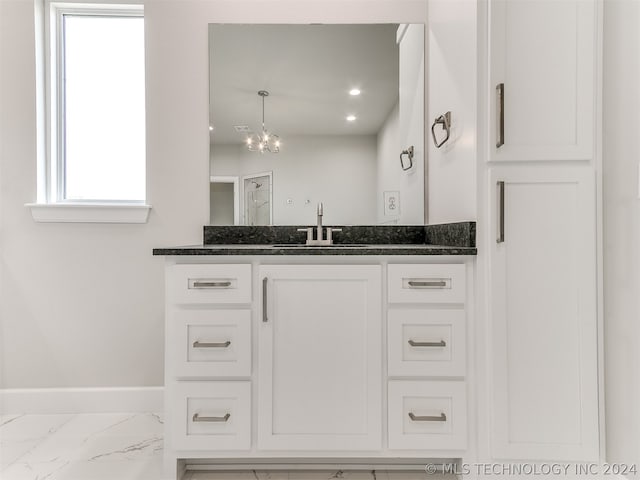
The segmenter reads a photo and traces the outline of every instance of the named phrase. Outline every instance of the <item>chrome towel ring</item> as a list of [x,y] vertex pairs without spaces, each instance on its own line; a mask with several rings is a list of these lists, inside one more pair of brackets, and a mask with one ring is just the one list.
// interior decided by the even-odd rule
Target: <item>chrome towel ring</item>
[[[448,141],[450,137],[451,127],[451,112],[447,111],[444,115],[441,115],[435,119],[431,127],[431,131],[433,140],[436,148],[440,148]],[[443,130],[446,131],[446,136],[442,141],[438,142],[435,131],[435,127],[438,125],[442,125]]]
[[[400,155],[400,160],[401,166],[404,171],[406,171],[412,168],[413,164],[414,148],[414,146],[410,146],[409,148],[402,151]],[[403,155],[407,155],[409,162],[408,166],[405,166],[405,162],[403,158]]]

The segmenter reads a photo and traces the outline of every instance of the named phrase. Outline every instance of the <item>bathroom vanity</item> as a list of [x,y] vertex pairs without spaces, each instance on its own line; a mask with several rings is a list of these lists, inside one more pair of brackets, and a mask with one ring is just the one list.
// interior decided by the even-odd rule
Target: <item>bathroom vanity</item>
[[[205,228],[203,245],[155,251],[166,256],[166,383],[168,468],[179,473],[188,468],[423,468],[426,463],[471,462],[596,462],[604,460],[601,179],[602,155],[602,0],[551,2],[492,0],[487,2],[391,1],[363,11],[360,2],[344,2],[335,15],[315,1],[316,8],[274,5],[272,19],[289,24],[352,24],[393,22],[398,27],[390,41],[397,45],[397,109],[381,108],[388,116],[378,125],[368,161],[354,150],[337,150],[347,139],[315,130],[313,144],[293,127],[302,126],[331,102],[310,103],[313,114],[282,116],[293,125],[288,134],[277,110],[296,111],[270,84],[268,123],[286,142],[277,157],[226,147],[226,139],[240,139],[235,118],[240,99],[226,108],[225,84],[254,97],[267,83],[238,89],[239,77],[248,82],[265,74],[266,63],[231,54],[226,46],[262,44],[223,40],[227,34],[262,39],[263,17],[251,26],[225,25],[251,23],[245,6],[224,14],[208,12],[210,51],[210,183],[228,182],[233,212],[225,222],[237,224],[301,224],[311,219],[316,201],[326,202],[327,223],[344,230],[333,237],[339,245],[304,245],[306,226]],[[330,84],[340,84],[335,112],[351,113],[360,100],[349,97],[348,68],[338,68],[321,89],[306,89],[307,94],[327,91]],[[392,224],[420,224],[430,221],[478,218],[480,251],[476,262],[475,229],[467,225],[399,227]],[[218,62],[225,59],[260,68],[255,74],[228,75],[241,67]],[[278,71],[278,75],[303,86],[312,83]],[[386,97],[370,90],[368,107]],[[358,42],[346,41],[331,49],[337,53]],[[340,227],[360,221],[381,226]],[[355,54],[352,58],[373,58],[382,63],[377,55]],[[310,72],[310,66],[302,61],[296,71]],[[338,40],[338,29],[330,29],[329,39]],[[245,127],[257,129],[250,113]],[[350,129],[346,120],[331,125]]]
[[[188,469],[330,468],[377,468],[422,470],[426,463],[468,458],[472,451],[469,432],[471,384],[468,348],[471,344],[475,261],[475,223],[427,227],[344,227],[339,238],[348,243],[319,247],[288,243],[296,227],[206,227],[203,246],[156,249],[153,254],[166,255],[166,410],[165,452],[168,470],[180,477]],[[450,245],[435,245],[429,240],[446,240]]]

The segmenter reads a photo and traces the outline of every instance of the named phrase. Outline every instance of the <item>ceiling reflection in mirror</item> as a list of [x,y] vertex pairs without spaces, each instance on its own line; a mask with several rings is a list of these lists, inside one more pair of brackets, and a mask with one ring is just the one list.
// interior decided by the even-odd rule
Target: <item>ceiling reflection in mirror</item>
[[[324,204],[324,223],[339,225],[424,224],[424,161],[423,157],[424,67],[424,25],[387,24],[315,25],[266,25],[210,24],[209,29],[210,81],[210,224],[215,225],[310,225],[316,222],[316,204]],[[398,156],[410,146],[414,146],[413,167],[405,171]]]

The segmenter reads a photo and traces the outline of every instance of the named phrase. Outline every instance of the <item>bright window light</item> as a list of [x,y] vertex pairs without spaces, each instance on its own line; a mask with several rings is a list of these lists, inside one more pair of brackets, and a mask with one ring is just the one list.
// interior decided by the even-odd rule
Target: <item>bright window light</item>
[[60,199],[74,201],[145,201],[145,122],[144,55],[144,21],[142,16],[64,14],[62,35],[63,45],[61,72],[62,100],[61,116],[62,124],[58,134],[61,147],[59,172],[62,177]]

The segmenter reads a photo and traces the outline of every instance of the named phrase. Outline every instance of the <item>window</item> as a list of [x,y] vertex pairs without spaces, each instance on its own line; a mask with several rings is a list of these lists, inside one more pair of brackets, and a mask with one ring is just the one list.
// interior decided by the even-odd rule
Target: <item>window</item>
[[[47,155],[46,174],[40,176],[46,183],[43,201],[35,206],[54,207],[53,221],[63,221],[60,212],[73,211],[70,221],[118,221],[117,211],[136,209],[146,218],[150,207],[146,205],[145,118],[144,18],[142,6],[46,2],[44,23],[48,26],[46,54]],[[107,220],[96,218],[81,219],[88,215],[93,218],[99,211],[106,211]],[[130,210],[122,221],[130,222]],[[40,214],[53,210],[39,207]]]
[[62,41],[63,45],[61,103],[62,121],[59,129],[62,175],[61,200],[118,200],[141,201],[145,200],[145,119],[144,74],[144,34],[142,17],[62,14]]

